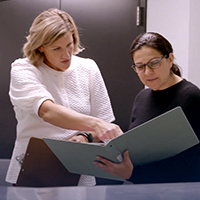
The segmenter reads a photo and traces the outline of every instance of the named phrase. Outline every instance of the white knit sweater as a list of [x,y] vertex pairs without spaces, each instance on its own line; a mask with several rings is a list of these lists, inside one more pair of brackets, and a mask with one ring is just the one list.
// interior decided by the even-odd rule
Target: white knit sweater
[[109,122],[113,121],[114,117],[109,97],[102,77],[97,65],[93,60],[72,56],[71,66],[64,72],[57,71],[43,64],[42,66],[36,67],[31,64],[27,58],[17,59],[11,66],[11,78],[9,95],[14,108],[17,121],[17,134],[14,148],[6,179],[7,182],[16,183],[20,168],[20,166],[15,156],[19,156],[25,153],[30,137],[44,138],[45,137],[59,139],[68,139],[75,135],[78,131],[63,129],[55,126],[43,121],[38,115],[38,110],[40,106],[45,100],[50,99],[56,103],[70,108],[80,113],[97,117]]

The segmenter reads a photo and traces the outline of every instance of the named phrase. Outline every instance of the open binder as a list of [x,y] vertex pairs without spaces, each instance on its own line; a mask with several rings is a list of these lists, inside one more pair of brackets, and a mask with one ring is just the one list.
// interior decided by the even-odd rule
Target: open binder
[[175,155],[199,143],[199,141],[190,125],[181,108],[179,107],[171,110],[128,131],[122,135],[109,141],[108,143],[104,144],[99,143],[95,144],[91,143],[81,143],[43,138],[43,139],[49,147],[66,168],[69,172],[73,173],[91,175],[102,178],[118,180],[123,181],[124,179],[114,176],[97,167],[94,163],[97,155],[101,156],[118,163],[122,159],[122,155],[125,150],[129,150],[130,159],[135,166],[142,165],[150,163],[174,156]]

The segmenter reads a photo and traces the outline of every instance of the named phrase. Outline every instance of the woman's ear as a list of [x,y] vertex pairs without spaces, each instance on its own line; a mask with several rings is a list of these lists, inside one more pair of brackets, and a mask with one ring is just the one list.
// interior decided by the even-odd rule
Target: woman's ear
[[173,53],[169,53],[169,55],[168,59],[171,66],[172,68],[173,65],[174,57]]
[[40,51],[41,54],[43,51],[43,47],[42,46],[37,49]]

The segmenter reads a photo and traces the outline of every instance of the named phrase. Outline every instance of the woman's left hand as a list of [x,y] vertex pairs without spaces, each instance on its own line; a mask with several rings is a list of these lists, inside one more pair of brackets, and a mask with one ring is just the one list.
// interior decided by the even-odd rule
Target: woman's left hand
[[89,143],[88,142],[87,138],[81,135],[77,135],[79,136],[74,136],[68,140],[70,141],[82,143],[87,143],[85,142]]
[[131,177],[134,167],[130,159],[128,150],[126,150],[123,154],[123,161],[120,163],[114,163],[110,161],[99,156],[97,156],[97,159],[102,162],[103,163],[101,163],[97,161],[94,162],[96,165],[105,171],[115,176],[123,178],[128,179]]

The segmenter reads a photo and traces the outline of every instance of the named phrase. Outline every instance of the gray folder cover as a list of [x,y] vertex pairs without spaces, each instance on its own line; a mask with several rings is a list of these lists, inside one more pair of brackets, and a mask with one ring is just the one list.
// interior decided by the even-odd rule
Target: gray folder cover
[[124,180],[124,179],[114,176],[97,167],[94,163],[97,155],[104,157],[114,162],[119,162],[121,156],[125,150],[129,150],[129,154],[132,162],[135,165],[142,165],[161,160],[175,155],[199,143],[199,141],[190,125],[181,108],[178,107],[167,112],[128,131],[122,135],[109,141],[109,142],[105,144],[99,143],[95,144],[91,143],[79,143],[67,141],[43,138],[45,142],[67,169],[69,172],[74,173],[92,175],[97,177],[118,180]]

